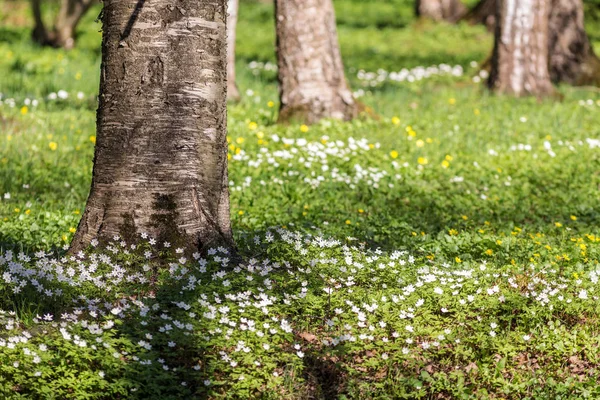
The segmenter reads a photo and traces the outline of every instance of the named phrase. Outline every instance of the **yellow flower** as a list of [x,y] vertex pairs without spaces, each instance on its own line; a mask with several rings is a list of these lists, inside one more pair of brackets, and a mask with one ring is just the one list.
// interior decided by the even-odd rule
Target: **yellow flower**
[[450,165],[450,163],[448,162],[449,161],[443,160],[441,164],[442,167],[444,168],[448,168]]
[[446,155],[445,158],[445,160],[449,162],[453,160],[453,157],[449,155]]
[[259,139],[263,139],[264,137],[264,132],[260,131],[256,133],[257,138]]
[[424,141],[419,139],[419,140],[416,141],[416,146],[419,147],[423,147],[425,143],[424,142]]
[[29,210],[28,208],[25,212],[26,215],[29,215],[31,212],[30,208]]
[[426,138],[425,142],[429,144],[433,143],[433,139],[429,138]]
[[552,136],[550,135],[548,135],[544,138],[547,140],[552,140]]
[[346,220],[345,222],[348,226],[349,225],[352,223],[350,220]]
[[485,230],[481,229],[480,229],[477,231],[481,234],[484,234],[485,232]]
[[81,72],[77,72],[75,75],[75,79],[78,80],[80,80],[82,78],[82,74]]
[[238,144],[242,144],[243,143],[245,139],[243,137],[239,137],[236,139],[236,143]]
[[74,233],[76,232],[76,228],[72,227],[70,227],[69,230],[70,233]]
[[231,154],[228,154],[227,157],[228,160],[231,160],[232,158]]
[[15,213],[19,213],[20,212],[20,208],[15,208],[14,211]]
[[450,98],[448,101],[449,104],[454,105],[456,103],[456,99],[454,98]]
[[579,279],[579,275],[575,272],[574,274],[573,272],[573,276],[575,279]]
[[458,231],[454,229],[450,229],[449,231],[449,235],[454,236],[452,235],[457,235],[458,233]]
[[468,216],[464,215],[463,215],[460,217],[464,220],[468,220]]
[[248,124],[248,128],[251,130],[256,130],[258,126],[259,125],[255,122],[251,122]]
[[95,135],[91,135],[89,138],[90,142],[92,142],[94,145],[96,142],[96,137]]
[[244,214],[244,211],[240,210],[239,212],[238,210],[238,215],[240,215],[240,216]]
[[78,210],[73,211],[73,214],[78,215],[80,214],[80,210],[76,209]]
[[392,150],[390,153],[391,158],[396,159],[399,155],[399,154],[396,150]]
[[475,110],[474,108],[474,114],[476,115],[480,115],[480,110],[476,108]]
[[28,112],[28,107],[26,106],[22,106],[24,107],[21,107],[20,111],[22,115],[26,115]]
[[487,249],[485,252],[485,254],[489,256],[493,255],[493,250],[491,249]]
[[421,157],[419,157],[417,161],[420,165],[424,165],[428,164],[428,162],[427,158]]
[[362,209],[358,209],[358,213],[364,213],[364,210]]
[[392,124],[397,125],[399,125],[401,121],[399,117],[394,116],[391,120]]
[[50,142],[49,144],[49,148],[53,151],[55,151],[56,150],[58,146],[56,142]]
[[62,240],[66,242],[67,240],[68,242],[68,238],[67,235],[62,235]]
[[573,215],[571,215],[570,218],[571,220],[576,221],[577,220],[577,216]]
[[455,257],[456,264],[457,263],[461,263],[462,261],[459,257]]
[[563,226],[562,223],[558,222],[555,222],[555,226],[559,228]]
[[273,101],[269,101],[267,104],[268,107],[270,108],[274,107],[275,103]]
[[376,146],[375,145],[371,143],[368,145],[370,149],[372,149]]
[[12,135],[7,135],[7,141],[11,141],[12,139]]
[[503,242],[500,240],[496,240],[496,244],[498,245],[502,245]]
[[309,131],[309,127],[306,125],[304,124],[300,126],[300,131],[304,133],[308,132]]

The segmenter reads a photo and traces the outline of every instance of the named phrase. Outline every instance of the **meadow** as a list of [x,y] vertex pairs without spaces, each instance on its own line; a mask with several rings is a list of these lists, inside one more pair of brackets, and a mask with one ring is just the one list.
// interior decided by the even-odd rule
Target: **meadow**
[[[600,93],[597,88],[558,87],[560,98],[541,100],[491,95],[484,86],[486,72],[480,69],[490,52],[493,38],[483,27],[414,21],[410,1],[399,0],[376,2],[336,1],[339,35],[348,81],[367,111],[353,122],[324,121],[315,125],[277,125],[277,95],[272,6],[259,2],[241,2],[236,70],[243,100],[228,109],[229,170],[232,220],[238,255],[222,247],[188,259],[172,246],[142,235],[138,243],[127,243],[117,236],[109,247],[69,257],[64,256],[85,205],[91,179],[100,57],[99,8],[92,10],[81,24],[77,47],[71,51],[40,48],[30,43],[26,2],[0,2],[0,397],[8,399],[179,399],[183,398],[346,399],[430,398],[549,399],[600,398],[600,356],[600,216],[598,212],[600,181]],[[600,50],[598,22],[590,19],[590,36]]]

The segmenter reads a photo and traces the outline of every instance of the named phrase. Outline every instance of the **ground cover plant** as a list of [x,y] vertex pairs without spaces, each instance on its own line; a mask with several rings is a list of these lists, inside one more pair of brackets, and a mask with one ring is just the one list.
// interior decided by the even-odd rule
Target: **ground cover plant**
[[[116,236],[110,246],[67,257],[64,250],[75,230],[88,193],[92,163],[99,61],[98,9],[86,17],[76,49],[68,52],[37,48],[30,43],[27,25],[2,9],[0,56],[0,172],[0,397],[5,398],[107,399],[254,398],[516,398],[599,398],[600,359],[598,190],[600,183],[600,98],[594,89],[559,87],[563,99],[542,101],[488,95],[481,84],[486,77],[479,64],[488,56],[493,38],[481,27],[413,22],[409,2],[391,2],[366,10],[363,2],[338,1],[339,35],[350,85],[367,108],[364,117],[348,123],[325,120],[313,126],[275,124],[277,113],[271,6],[260,3],[241,3],[238,37],[238,83],[244,99],[228,109],[231,215],[238,249],[214,248],[206,254],[183,254],[175,245],[143,235],[133,243]],[[390,20],[389,6],[399,4],[398,18]]]

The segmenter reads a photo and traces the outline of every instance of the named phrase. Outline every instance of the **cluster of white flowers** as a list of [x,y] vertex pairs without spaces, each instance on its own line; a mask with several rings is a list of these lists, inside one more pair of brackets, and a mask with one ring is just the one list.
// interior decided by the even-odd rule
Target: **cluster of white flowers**
[[447,64],[442,64],[426,67],[420,66],[410,69],[404,68],[396,72],[392,72],[380,69],[375,72],[368,72],[362,69],[357,72],[357,78],[364,83],[365,86],[374,87],[378,86],[387,81],[398,82],[407,82],[411,83],[434,77],[444,76],[457,77],[461,77],[464,73],[463,67],[459,65],[452,66]]

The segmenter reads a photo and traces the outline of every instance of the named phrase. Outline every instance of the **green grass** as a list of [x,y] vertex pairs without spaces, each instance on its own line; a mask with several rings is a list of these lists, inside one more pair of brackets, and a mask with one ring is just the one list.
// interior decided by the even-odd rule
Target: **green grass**
[[[346,123],[326,121],[310,127],[276,125],[277,91],[274,71],[248,69],[250,61],[274,62],[271,6],[260,3],[243,2],[240,15],[237,69],[243,101],[229,107],[231,215],[241,261],[224,268],[221,250],[202,261],[181,260],[174,249],[142,240],[136,249],[117,244],[81,260],[59,260],[84,208],[91,177],[99,67],[99,27],[94,9],[82,24],[77,49],[69,52],[39,48],[30,43],[28,29],[3,12],[0,39],[0,205],[0,331],[0,398],[146,399],[209,398],[484,398],[547,399],[598,398],[600,372],[598,296],[600,149],[587,139],[600,139],[600,99],[596,90],[561,86],[561,101],[510,98],[492,95],[472,79],[478,71],[469,64],[487,58],[493,38],[481,27],[413,22],[409,1],[336,1],[341,46],[348,78],[354,90],[365,90],[361,99],[376,115]],[[463,66],[463,76],[436,76],[413,83],[386,80],[373,86],[357,77],[358,71],[392,71],[442,64]],[[47,100],[61,89],[69,93],[66,99]],[[236,328],[218,321],[225,314]],[[157,272],[168,260],[171,269]]]

